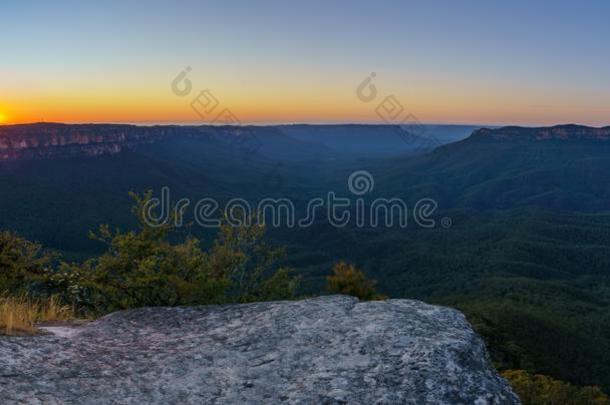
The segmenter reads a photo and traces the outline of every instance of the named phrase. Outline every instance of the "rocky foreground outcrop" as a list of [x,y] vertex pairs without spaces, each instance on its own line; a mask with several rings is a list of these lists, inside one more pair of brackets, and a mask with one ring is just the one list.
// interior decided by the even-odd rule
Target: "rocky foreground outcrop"
[[114,313],[62,336],[0,337],[0,398],[2,403],[63,403],[86,404],[124,403],[201,404],[286,403],[415,404],[511,404],[519,402],[507,384],[489,364],[484,346],[460,312],[409,300],[391,300],[380,302],[359,302],[351,297],[331,296],[292,302],[278,302],[184,308],[147,308]]

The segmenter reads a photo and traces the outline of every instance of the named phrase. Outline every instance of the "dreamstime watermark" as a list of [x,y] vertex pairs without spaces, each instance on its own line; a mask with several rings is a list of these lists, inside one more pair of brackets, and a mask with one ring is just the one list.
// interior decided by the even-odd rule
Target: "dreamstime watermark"
[[[426,128],[417,118],[414,114],[405,112],[405,108],[395,95],[391,94],[384,97],[377,105],[374,110],[377,116],[385,123],[399,126],[403,132],[402,135],[403,140],[409,144],[413,144],[417,142],[427,141],[432,146],[437,146],[441,143],[431,135],[426,135]],[[377,75],[374,71],[369,76],[365,77],[356,89],[356,95],[359,100],[365,103],[369,103],[375,101],[378,95],[378,90],[376,86],[373,82]]]
[[[374,179],[370,171],[358,170],[350,174],[346,185],[352,197],[340,197],[332,190],[323,197],[316,197],[308,200],[306,204],[298,210],[296,205],[290,198],[264,198],[254,204],[242,198],[233,198],[226,202],[222,208],[218,200],[213,198],[203,198],[194,203],[189,198],[183,198],[172,204],[170,188],[162,187],[160,198],[151,198],[144,207],[144,220],[149,226],[156,227],[170,225],[180,227],[184,225],[187,212],[191,207],[195,224],[205,228],[218,228],[221,224],[221,217],[225,218],[226,223],[232,226],[250,225],[256,216],[257,223],[274,227],[307,228],[321,221],[327,221],[331,226],[341,228],[351,225],[361,228],[368,227],[407,228],[410,217],[416,225],[422,228],[437,228],[437,220],[434,215],[438,206],[435,200],[428,198],[419,199],[410,211],[406,202],[399,198],[376,198],[369,201],[363,197],[374,190]],[[451,218],[444,217],[439,220],[442,227],[448,229],[451,225]]]
[[[192,109],[199,117],[202,121],[209,122],[213,124],[236,125],[241,124],[240,120],[226,107],[221,109],[215,116],[213,111],[218,111],[217,108],[220,104],[218,98],[214,95],[210,89],[204,89],[199,91],[196,97],[191,100],[190,104]],[[175,77],[171,84],[172,91],[176,96],[183,97],[189,96],[193,89],[193,85],[188,76],[192,69],[189,65]]]
[[[195,97],[190,99],[190,107],[203,122],[212,125],[241,126],[242,122],[238,118],[229,108],[222,106],[219,100],[210,89],[204,89],[199,91]],[[245,153],[246,158],[248,158],[259,149],[262,145],[252,130],[241,128],[230,128],[231,134],[223,134],[228,136],[222,139]],[[186,97],[192,94],[193,88],[193,84],[188,76],[192,71],[192,67],[188,66],[173,79],[170,86],[174,95],[181,97]]]

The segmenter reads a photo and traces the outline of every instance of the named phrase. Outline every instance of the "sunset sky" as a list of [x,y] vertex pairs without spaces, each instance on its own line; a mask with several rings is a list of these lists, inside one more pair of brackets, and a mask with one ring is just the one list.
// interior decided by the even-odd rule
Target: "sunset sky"
[[[330,1],[148,1],[124,0],[92,1],[44,0],[3,1],[0,7],[0,123],[17,123],[37,121],[86,122],[204,122],[189,105],[202,90],[209,89],[219,103],[218,109],[229,108],[242,123],[301,122],[382,122],[375,111],[380,102],[391,95],[421,122],[531,125],[573,122],[594,125],[610,125],[610,1],[588,1],[578,4],[566,1]],[[373,72],[377,98],[365,103],[356,96],[356,87]],[[175,95],[170,84],[188,66],[192,91],[186,96]]]

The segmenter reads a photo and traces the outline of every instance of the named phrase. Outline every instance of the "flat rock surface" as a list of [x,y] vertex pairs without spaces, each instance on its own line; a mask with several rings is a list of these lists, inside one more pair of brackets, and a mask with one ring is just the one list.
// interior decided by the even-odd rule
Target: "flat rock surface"
[[83,404],[254,404],[295,403],[318,404],[511,404],[520,402],[489,363],[483,342],[472,330],[462,314],[455,310],[403,299],[361,303],[352,297],[330,296],[298,301],[181,308],[144,308],[114,313],[69,332],[62,330],[60,334],[29,337],[0,337],[0,403]]

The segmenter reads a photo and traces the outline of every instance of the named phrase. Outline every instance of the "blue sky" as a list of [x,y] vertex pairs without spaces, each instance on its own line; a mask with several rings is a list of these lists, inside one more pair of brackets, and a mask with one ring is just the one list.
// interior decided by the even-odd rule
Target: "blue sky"
[[24,0],[0,5],[0,33],[2,52],[0,91],[0,111],[11,121],[28,121],[42,115],[47,120],[77,121],[142,120],[190,121],[192,112],[168,90],[168,83],[186,66],[193,67],[192,80],[198,87],[209,88],[245,121],[341,121],[376,121],[373,109],[354,98],[354,89],[368,73],[376,71],[380,92],[394,95],[424,122],[452,122],[539,124],[574,122],[603,125],[610,112],[610,76],[607,72],[610,60],[610,2],[591,1],[578,4],[564,1],[497,2],[483,1],[307,1],[113,1],[96,2]]

